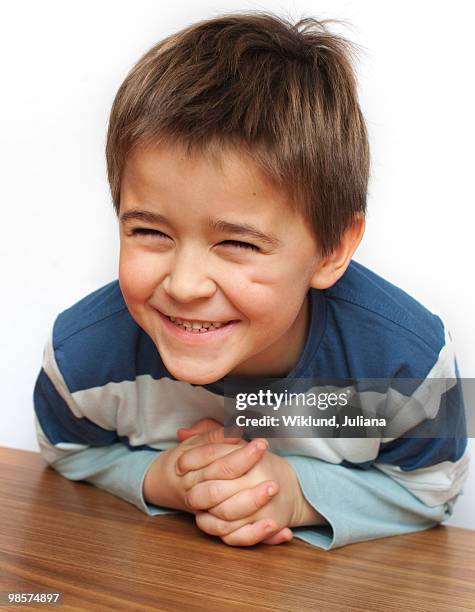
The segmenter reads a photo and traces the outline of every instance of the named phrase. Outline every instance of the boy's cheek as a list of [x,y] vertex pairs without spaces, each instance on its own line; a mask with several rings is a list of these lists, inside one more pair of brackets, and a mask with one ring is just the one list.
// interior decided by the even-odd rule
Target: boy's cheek
[[150,298],[160,283],[160,275],[155,262],[150,262],[147,258],[135,256],[120,261],[119,268],[119,282],[123,294],[134,300],[146,300]]
[[122,274],[128,275],[150,263],[149,259],[143,251],[126,247],[121,248],[119,263],[119,273]]

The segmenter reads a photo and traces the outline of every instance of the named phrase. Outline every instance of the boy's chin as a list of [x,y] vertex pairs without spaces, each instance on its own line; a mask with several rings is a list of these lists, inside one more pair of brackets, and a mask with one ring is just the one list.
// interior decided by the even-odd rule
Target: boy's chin
[[170,374],[177,380],[189,383],[189,384],[202,385],[214,383],[224,377],[228,373],[225,369],[221,370],[205,371],[200,371],[196,368],[180,368],[168,367],[165,362],[165,365]]

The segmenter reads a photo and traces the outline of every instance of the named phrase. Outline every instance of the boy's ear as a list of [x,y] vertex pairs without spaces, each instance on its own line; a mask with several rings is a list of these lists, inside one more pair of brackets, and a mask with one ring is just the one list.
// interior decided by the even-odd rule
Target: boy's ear
[[325,289],[330,287],[337,282],[346,270],[363,236],[365,229],[365,218],[363,214],[358,214],[353,222],[344,233],[339,245],[331,254],[319,259],[315,272],[311,279],[310,286],[317,289]]

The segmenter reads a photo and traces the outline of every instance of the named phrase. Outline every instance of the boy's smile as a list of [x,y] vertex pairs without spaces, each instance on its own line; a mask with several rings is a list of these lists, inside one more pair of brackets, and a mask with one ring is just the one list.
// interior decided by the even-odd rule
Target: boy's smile
[[304,347],[309,319],[307,293],[318,266],[319,259],[316,242],[304,221],[292,211],[284,193],[263,176],[253,162],[242,153],[231,151],[223,152],[219,160],[203,154],[188,156],[180,146],[159,145],[150,148],[138,148],[129,156],[122,180],[120,208],[120,286],[131,315],[153,340],[168,371],[176,378],[197,384],[213,382],[227,375],[282,376],[291,370]]

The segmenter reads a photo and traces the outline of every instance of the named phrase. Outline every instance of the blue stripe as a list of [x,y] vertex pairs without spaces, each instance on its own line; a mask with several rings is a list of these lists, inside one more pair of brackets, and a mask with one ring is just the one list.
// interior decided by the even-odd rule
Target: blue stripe
[[378,459],[379,463],[396,465],[405,471],[409,471],[434,465],[446,461],[456,462],[463,454],[467,445],[465,412],[460,380],[458,383],[442,396],[438,414],[435,419],[428,419],[409,432],[410,438],[407,434],[391,442],[382,444]]
[[399,438],[399,439],[382,446],[381,451],[377,459],[379,463],[399,466],[404,471],[410,471],[435,465],[445,461],[455,462],[462,456],[467,444],[466,438],[437,438],[433,439],[423,438]]
[[142,375],[149,375],[157,381],[164,377],[173,378],[166,370],[162,362],[157,349],[150,337],[135,323],[128,311],[124,310],[113,314],[83,329],[59,345],[56,340],[56,331],[63,315],[60,315],[54,328],[53,340],[56,362],[71,393],[82,390],[103,386],[111,382],[135,381],[136,377]]
[[[444,343],[444,331],[442,321],[416,300],[404,291],[356,261],[352,260],[345,273],[338,282],[325,291],[326,296],[331,300],[347,302],[377,315],[379,319],[378,323],[382,324],[384,319],[391,323],[393,328],[399,327],[403,335],[408,332],[413,336],[417,337],[434,352],[439,353]],[[358,309],[353,309],[353,316],[358,315]]]
[[100,446],[112,444],[118,441],[116,432],[104,429],[85,417],[77,418],[71,411],[66,403],[57,392],[50,379],[42,367],[34,389],[34,406],[37,417],[43,431],[51,444],[66,443],[86,444],[93,446]]
[[371,460],[359,463],[355,463],[347,461],[348,460],[344,460],[338,464],[342,466],[350,468],[358,468],[363,470],[367,470],[371,468],[374,464],[376,460]]
[[129,438],[126,436],[119,436],[119,440],[131,450],[131,451],[150,450],[157,452],[159,449],[151,447],[151,446],[145,444],[141,445],[135,445],[135,446],[131,444]]
[[55,322],[54,337],[54,346],[60,345],[67,340],[88,327],[113,315],[128,310],[122,295],[118,281],[115,280],[89,294],[60,314]]

